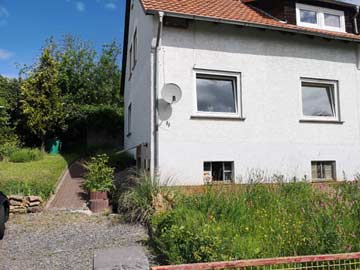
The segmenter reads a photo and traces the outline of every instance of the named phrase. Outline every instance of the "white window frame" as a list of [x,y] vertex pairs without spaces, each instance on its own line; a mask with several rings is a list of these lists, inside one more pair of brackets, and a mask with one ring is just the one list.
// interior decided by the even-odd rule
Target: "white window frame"
[[[340,10],[336,10],[322,7],[309,5],[306,4],[296,3],[296,15],[297,25],[300,26],[312,28],[321,29],[332,31],[341,32],[346,32],[346,28],[345,17],[344,11]],[[304,22],[301,21],[300,10],[302,9],[316,12],[317,16],[317,24],[313,24]],[[340,27],[333,27],[325,25],[325,14],[335,15],[340,17]]]
[[[193,117],[206,118],[220,118],[239,119],[243,119],[242,96],[241,77],[241,73],[237,72],[220,71],[204,69],[194,69],[193,78],[194,83],[193,85],[194,101],[193,106],[194,108]],[[235,104],[236,113],[222,112],[204,112],[198,110],[197,93],[197,79],[198,75],[211,78],[212,76],[214,77],[233,78],[236,83],[235,95],[236,93]]]
[[[312,160],[311,163],[311,181],[336,181],[337,179],[337,162],[334,160]],[[332,167],[332,179],[322,178],[313,178],[312,171],[312,169],[313,163],[331,163]]]
[[[232,176],[230,177],[233,179],[229,180],[215,180],[211,179],[210,183],[234,183],[235,181],[235,166],[234,161],[204,161],[203,164],[203,168],[205,164],[206,163],[210,163],[210,171],[207,171],[203,170],[203,176],[205,173],[209,173],[211,178],[212,178],[212,164],[215,163],[222,163],[223,169],[223,179],[225,179],[225,174],[229,172],[231,172]],[[225,170],[225,163],[231,163],[231,170]]]
[[[334,80],[317,79],[307,78],[302,77],[301,79],[300,77],[300,105],[301,103],[300,110],[300,120],[305,121],[326,122],[341,122],[340,116],[339,103],[339,92],[338,81]],[[307,83],[317,85],[327,85],[332,86],[332,88],[334,92],[334,107],[335,105],[334,111],[335,115],[333,117],[321,116],[310,116],[304,115],[303,110],[303,83]]]

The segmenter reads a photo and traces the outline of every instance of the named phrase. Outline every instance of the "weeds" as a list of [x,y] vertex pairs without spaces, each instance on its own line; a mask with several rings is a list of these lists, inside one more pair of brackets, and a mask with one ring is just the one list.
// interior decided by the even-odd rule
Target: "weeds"
[[350,252],[360,251],[360,183],[340,183],[334,186],[320,185],[315,188],[311,184],[302,182],[271,184],[258,184],[254,183],[241,190],[219,190],[211,187],[206,188],[204,193],[178,198],[174,208],[165,212],[151,216],[151,234],[152,244],[161,262],[174,264],[256,258]]

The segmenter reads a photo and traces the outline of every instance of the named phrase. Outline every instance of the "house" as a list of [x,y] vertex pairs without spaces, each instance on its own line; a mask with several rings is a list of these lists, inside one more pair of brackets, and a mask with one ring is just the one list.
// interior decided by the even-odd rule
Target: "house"
[[268,175],[279,174],[316,181],[353,179],[360,170],[360,26],[359,7],[342,1],[325,0],[130,0],[127,9],[123,86],[125,98],[125,148],[131,149],[137,146],[136,154],[139,167],[159,172],[163,180],[172,177],[174,185],[200,185],[206,182],[245,182],[254,170],[261,170]]

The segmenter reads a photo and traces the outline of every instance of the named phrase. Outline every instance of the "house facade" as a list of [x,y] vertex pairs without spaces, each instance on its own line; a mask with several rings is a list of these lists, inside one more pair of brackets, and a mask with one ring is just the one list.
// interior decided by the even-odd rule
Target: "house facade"
[[[270,0],[133,0],[128,2],[127,22],[123,82],[125,101],[125,148],[132,149],[137,146],[136,154],[139,166],[159,173],[164,181],[170,178],[173,185],[199,185],[209,182],[247,182],[257,172],[270,176],[275,174],[316,181],[353,179],[360,169],[360,61],[359,10],[357,6],[338,1]],[[168,98],[175,86],[176,90],[172,101]]]

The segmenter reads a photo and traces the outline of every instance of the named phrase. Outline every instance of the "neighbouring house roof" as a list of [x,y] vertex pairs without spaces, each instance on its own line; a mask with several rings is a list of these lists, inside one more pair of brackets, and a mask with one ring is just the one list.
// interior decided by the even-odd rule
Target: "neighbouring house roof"
[[173,16],[199,20],[213,21],[223,23],[236,24],[253,27],[300,33],[310,35],[314,35],[323,37],[358,42],[360,42],[360,36],[355,34],[347,33],[343,33],[311,28],[303,27],[283,22],[260,10],[253,7],[245,2],[252,2],[248,0],[164,0],[141,0],[146,13],[151,14],[158,11],[163,11],[169,16]]

